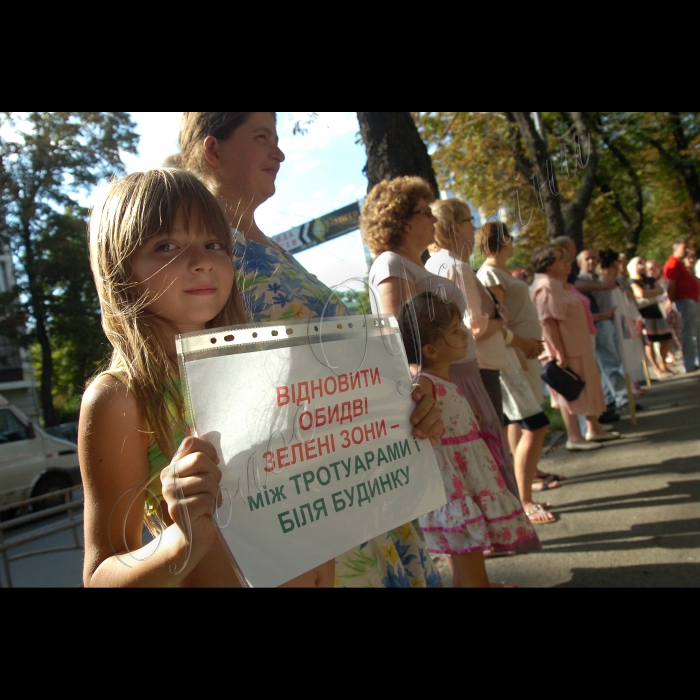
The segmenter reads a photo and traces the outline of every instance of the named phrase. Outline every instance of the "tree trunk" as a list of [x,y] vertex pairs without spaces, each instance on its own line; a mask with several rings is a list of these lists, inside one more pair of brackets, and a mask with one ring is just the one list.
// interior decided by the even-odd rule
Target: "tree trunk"
[[530,156],[528,164],[531,171],[530,177],[536,190],[540,205],[545,213],[548,237],[552,240],[560,236],[567,235],[556,176],[545,139],[540,134],[532,118],[532,112],[510,112],[505,115],[517,124]]
[[29,297],[29,307],[35,326],[36,339],[40,346],[42,355],[42,365],[40,385],[40,397],[45,426],[50,427],[59,424],[58,416],[53,403],[53,360],[51,342],[47,331],[44,295],[41,292],[41,288],[36,269],[36,258],[34,253],[29,220],[24,220],[23,225],[23,236],[25,264],[25,272],[27,277]]
[[40,388],[40,397],[45,425],[49,427],[59,424],[59,419],[53,403],[53,361],[51,344],[47,331],[43,312],[35,305],[34,319],[36,324],[36,331],[37,341],[41,347],[42,359],[42,364]]
[[595,189],[597,170],[597,153],[587,122],[585,114],[581,112],[572,112],[573,121],[577,132],[580,162],[578,163],[584,172],[581,184],[573,201],[569,202],[562,202],[561,207],[565,225],[566,235],[575,241],[578,251],[584,247],[583,225],[586,213]]
[[357,112],[358,119],[368,158],[365,173],[369,181],[368,193],[381,181],[403,176],[419,176],[426,180],[434,191],[435,197],[439,198],[439,189],[431,159],[426,146],[422,140],[410,112]]

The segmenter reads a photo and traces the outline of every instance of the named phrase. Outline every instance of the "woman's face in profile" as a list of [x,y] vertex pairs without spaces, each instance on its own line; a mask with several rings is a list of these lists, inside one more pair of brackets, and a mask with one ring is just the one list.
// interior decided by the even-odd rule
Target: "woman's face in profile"
[[413,212],[406,230],[406,237],[410,239],[411,245],[419,246],[423,252],[434,242],[435,226],[438,220],[433,214],[429,204],[425,199],[420,199],[414,208]]
[[567,254],[566,254],[560,258],[547,270],[547,274],[552,277],[560,280],[568,278],[572,270],[572,262],[571,257]]
[[276,191],[275,181],[286,155],[280,150],[275,118],[271,112],[254,112],[245,123],[236,130],[227,140],[218,142],[220,166],[216,171],[220,194],[231,202],[247,208],[255,208],[274,195]]
[[473,222],[473,217],[470,210],[464,209],[460,218],[454,224],[454,230],[457,241],[457,245],[466,244],[467,248],[470,252],[474,250],[476,229]]

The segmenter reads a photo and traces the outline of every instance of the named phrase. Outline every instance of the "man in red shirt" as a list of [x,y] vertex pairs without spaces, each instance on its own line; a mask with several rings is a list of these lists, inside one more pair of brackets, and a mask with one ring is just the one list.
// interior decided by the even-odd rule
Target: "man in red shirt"
[[668,294],[671,301],[675,303],[681,316],[682,326],[682,336],[681,340],[686,372],[692,372],[700,369],[700,284],[697,278],[690,274],[682,261],[688,252],[688,245],[687,241],[682,240],[675,243],[673,255],[666,264],[664,271],[665,276],[668,281]]

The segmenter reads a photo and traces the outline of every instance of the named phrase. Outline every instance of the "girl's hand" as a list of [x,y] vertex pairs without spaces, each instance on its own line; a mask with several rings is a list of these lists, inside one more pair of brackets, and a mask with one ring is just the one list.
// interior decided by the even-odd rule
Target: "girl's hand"
[[[189,437],[185,440],[169,466],[162,471],[161,478],[163,495],[171,518],[184,534],[191,527],[193,541],[199,541],[211,547],[216,537],[216,526],[213,520],[213,515],[222,502],[219,486],[222,474],[218,466],[219,460],[215,448],[209,443],[201,439]],[[186,522],[189,515],[189,528]]]
[[417,406],[411,418],[411,422],[414,426],[413,435],[419,439],[429,439],[434,448],[441,440],[444,430],[444,425],[441,419],[441,415],[440,410],[436,408],[433,396],[427,393],[419,386],[414,391],[412,396]]
[[568,368],[568,359],[563,353],[557,352],[556,354],[556,358],[555,358],[560,367],[564,369]]

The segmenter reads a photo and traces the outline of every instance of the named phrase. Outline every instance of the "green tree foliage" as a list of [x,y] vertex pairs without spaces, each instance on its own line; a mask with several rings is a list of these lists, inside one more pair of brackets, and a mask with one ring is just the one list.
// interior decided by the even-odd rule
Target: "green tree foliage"
[[555,112],[527,113],[469,112],[413,112],[422,137],[429,146],[441,188],[478,206],[484,219],[497,220],[507,211],[507,221],[518,234],[518,245],[529,254],[533,247],[545,242],[561,229],[553,225],[542,194],[553,194],[559,199],[565,232],[589,247],[607,247],[662,259],[668,256],[670,242],[679,235],[697,241],[700,216],[700,121],[697,113],[645,112]]
[[119,152],[136,153],[138,137],[129,114],[124,112],[2,112],[0,124],[12,136],[0,141],[0,241],[9,247],[16,261],[18,282],[16,293],[28,318],[28,339],[36,343],[40,377],[40,395],[45,423],[52,426],[62,419],[53,400],[57,389],[63,393],[62,403],[69,404],[81,393],[86,378],[90,376],[104,355],[105,341],[99,329],[99,311],[90,275],[86,239],[86,212],[79,207],[79,201],[97,185],[125,169]]
[[365,289],[359,291],[343,290],[336,292],[348,310],[352,315],[372,314],[372,310],[368,291],[366,287]]

